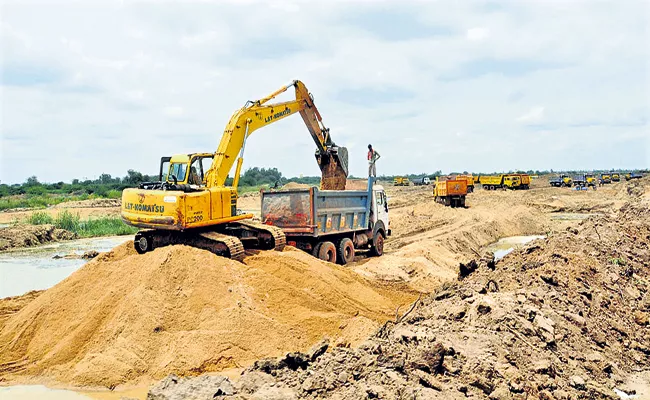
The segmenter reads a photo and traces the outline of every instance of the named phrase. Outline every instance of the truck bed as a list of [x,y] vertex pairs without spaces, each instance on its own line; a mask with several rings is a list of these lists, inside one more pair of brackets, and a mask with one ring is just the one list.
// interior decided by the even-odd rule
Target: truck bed
[[372,200],[371,191],[348,191],[320,190],[315,187],[305,189],[299,189],[275,191],[262,191],[261,196],[261,217],[263,223],[279,227],[289,236],[319,236],[346,232],[366,230],[368,226],[370,205]]

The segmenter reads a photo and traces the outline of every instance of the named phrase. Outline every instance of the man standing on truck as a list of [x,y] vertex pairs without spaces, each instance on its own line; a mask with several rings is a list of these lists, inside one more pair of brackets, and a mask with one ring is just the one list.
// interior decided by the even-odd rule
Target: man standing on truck
[[375,163],[380,157],[379,153],[377,152],[373,149],[371,144],[369,144],[368,147],[368,154],[367,156],[369,164],[369,176],[376,177],[376,167]]

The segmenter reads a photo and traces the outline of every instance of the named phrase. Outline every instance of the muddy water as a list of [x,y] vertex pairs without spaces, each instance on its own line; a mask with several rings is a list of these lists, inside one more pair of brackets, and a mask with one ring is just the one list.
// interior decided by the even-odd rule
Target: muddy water
[[93,250],[100,252],[108,251],[120,244],[132,240],[133,236],[116,236],[112,237],[93,238],[53,243],[42,246],[5,252],[0,254],[0,298],[24,294],[28,291],[46,289],[55,285],[88,261],[81,259],[53,258],[54,256],[81,255],[86,251]]
[[501,259],[518,247],[537,239],[544,239],[546,236],[536,235],[530,236],[516,236],[503,238],[498,241],[487,246],[486,250],[493,252],[496,260],[500,260]]

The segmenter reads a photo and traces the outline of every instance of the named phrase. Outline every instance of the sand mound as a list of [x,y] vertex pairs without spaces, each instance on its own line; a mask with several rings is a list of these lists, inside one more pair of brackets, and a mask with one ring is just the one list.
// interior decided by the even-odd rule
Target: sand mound
[[303,189],[311,187],[309,186],[311,185],[292,182],[288,182],[287,184],[283,185],[282,189]]
[[0,373],[6,381],[19,381],[28,376],[41,375],[66,384],[109,387],[140,378],[160,378],[169,373],[190,375],[246,365],[253,360],[295,349],[306,349],[326,336],[338,342],[351,341],[353,345],[376,328],[377,322],[393,317],[396,307],[412,300],[413,294],[373,284],[344,268],[319,261],[293,248],[282,252],[264,252],[248,257],[243,264],[219,257],[205,251],[185,246],[173,246],[161,248],[142,256],[136,254],[130,242],[99,256],[56,286],[44,292],[29,304],[6,320],[0,331]]
[[[646,400],[650,391],[650,336],[648,332],[650,313],[650,216],[647,203],[629,202],[613,216],[592,217],[577,226],[525,246],[496,264],[473,262],[474,270],[423,299],[397,323],[387,323],[357,349],[336,348],[329,352],[291,353],[282,358],[258,361],[229,386],[229,399],[257,399],[264,398],[319,399],[403,398],[414,399],[618,399],[614,390]],[[194,380],[175,383],[168,378],[149,392],[159,394],[159,399],[170,399],[168,388],[183,394],[183,386],[199,387],[206,393],[215,393],[216,385]]]

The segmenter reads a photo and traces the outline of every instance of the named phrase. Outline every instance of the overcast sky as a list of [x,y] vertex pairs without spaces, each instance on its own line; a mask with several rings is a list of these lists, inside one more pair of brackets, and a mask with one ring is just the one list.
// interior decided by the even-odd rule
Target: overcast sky
[[[122,176],[130,169],[156,173],[161,155],[215,150],[230,115],[247,101],[264,96],[295,79],[301,79],[311,91],[335,142],[349,148],[351,175],[366,175],[366,146],[371,142],[381,155],[378,174],[535,169],[649,168],[650,164],[650,31],[650,1],[454,1],[202,1],[198,2],[56,1],[3,0],[0,10],[2,86],[1,103],[0,181],[21,183],[31,174],[46,182],[96,177],[102,172]],[[296,115],[254,133],[246,147],[245,166],[276,167],[286,176],[320,174],[313,156],[315,147],[300,117]]]

